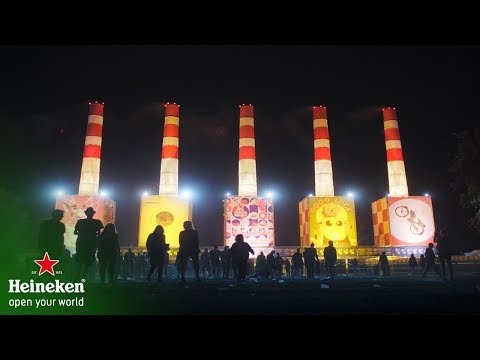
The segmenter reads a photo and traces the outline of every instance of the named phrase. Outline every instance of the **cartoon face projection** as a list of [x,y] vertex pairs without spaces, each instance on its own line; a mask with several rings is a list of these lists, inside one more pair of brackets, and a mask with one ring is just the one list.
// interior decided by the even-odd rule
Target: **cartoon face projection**
[[328,242],[332,240],[335,246],[350,246],[350,242],[347,233],[349,229],[347,218],[347,211],[341,205],[333,203],[328,203],[320,207],[316,212],[317,234],[316,238],[319,246],[328,246]]
[[172,224],[174,220],[174,216],[170,212],[164,211],[160,212],[156,215],[156,222],[158,225],[162,225],[164,227],[168,226]]

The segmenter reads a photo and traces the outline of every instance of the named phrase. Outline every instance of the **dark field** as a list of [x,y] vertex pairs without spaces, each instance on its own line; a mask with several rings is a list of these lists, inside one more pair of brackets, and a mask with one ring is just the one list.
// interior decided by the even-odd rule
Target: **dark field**
[[286,315],[290,314],[349,315],[385,314],[398,315],[480,315],[480,273],[458,273],[453,281],[443,281],[436,274],[430,273],[424,280],[417,276],[412,279],[406,273],[384,277],[368,275],[339,275],[335,279],[293,280],[250,279],[238,285],[236,281],[206,280],[196,284],[192,278],[184,286],[171,279],[160,284],[131,281],[121,281],[115,286],[90,285],[88,300],[98,299],[95,313],[145,315],[149,314],[170,315],[214,314],[257,315]]

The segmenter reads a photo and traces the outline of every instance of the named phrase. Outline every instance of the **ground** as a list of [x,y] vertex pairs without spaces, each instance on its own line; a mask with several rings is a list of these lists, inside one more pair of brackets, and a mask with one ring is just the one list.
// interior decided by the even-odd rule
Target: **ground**
[[[341,275],[334,279],[292,280],[251,279],[239,284],[235,281],[207,280],[197,283],[192,279],[184,285],[180,285],[175,278],[159,284],[133,281],[121,281],[115,286],[104,286],[93,284],[88,290],[88,299],[92,302],[94,296],[103,301],[98,301],[98,311],[108,314],[112,313],[172,315],[211,314],[258,315],[291,315],[304,314],[327,315],[447,315],[480,315],[480,273],[458,273],[453,281],[443,281],[433,272],[423,279],[419,276],[411,278],[405,273],[386,277],[367,275]],[[113,307],[109,299],[118,299]]]

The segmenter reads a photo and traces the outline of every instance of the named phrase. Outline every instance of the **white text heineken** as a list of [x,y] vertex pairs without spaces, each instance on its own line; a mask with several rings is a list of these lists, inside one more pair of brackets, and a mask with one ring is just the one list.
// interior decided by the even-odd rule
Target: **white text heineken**
[[64,283],[59,280],[55,280],[55,282],[43,283],[39,282],[39,283],[34,282],[34,280],[30,280],[30,282],[22,282],[18,280],[9,280],[9,293],[84,293],[84,283]]

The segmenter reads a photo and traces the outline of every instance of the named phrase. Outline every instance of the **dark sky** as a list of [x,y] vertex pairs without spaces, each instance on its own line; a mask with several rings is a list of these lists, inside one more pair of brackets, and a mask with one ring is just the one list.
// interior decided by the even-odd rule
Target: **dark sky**
[[298,202],[314,190],[312,105],[327,105],[334,181],[336,195],[345,195],[350,189],[356,193],[357,224],[360,244],[374,244],[370,203],[387,194],[388,184],[381,106],[395,106],[397,110],[410,195],[432,194],[436,224],[449,224],[451,234],[470,247],[474,237],[465,231],[464,215],[448,185],[450,157],[457,147],[453,132],[476,126],[480,96],[480,47],[474,46],[189,46],[0,46],[0,82],[1,86],[0,107],[2,184],[16,193],[19,199],[28,202],[34,226],[49,214],[54,205],[54,189],[63,186],[69,193],[76,193],[78,188],[89,101],[105,101],[104,126],[100,187],[108,190],[117,204],[117,225],[122,244],[135,243],[137,238],[140,194],[145,188],[157,194],[164,118],[163,104],[168,101],[181,103],[179,188],[192,187],[196,193],[193,206],[193,218],[203,244],[222,243],[222,200],[225,192],[238,193],[238,104],[249,103],[255,105],[255,122],[258,184],[259,195],[272,188],[278,196],[275,200],[276,241],[277,245],[295,245],[299,243]]

